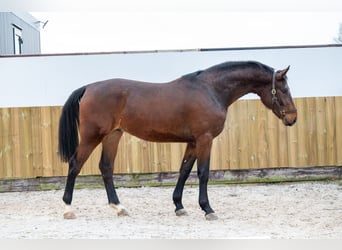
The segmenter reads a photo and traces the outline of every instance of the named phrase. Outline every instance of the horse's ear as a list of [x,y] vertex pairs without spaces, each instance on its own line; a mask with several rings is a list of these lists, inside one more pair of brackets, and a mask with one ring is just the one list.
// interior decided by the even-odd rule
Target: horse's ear
[[286,74],[290,68],[290,64],[288,67],[284,69],[277,72],[276,74],[276,78],[277,80],[281,80],[285,78]]

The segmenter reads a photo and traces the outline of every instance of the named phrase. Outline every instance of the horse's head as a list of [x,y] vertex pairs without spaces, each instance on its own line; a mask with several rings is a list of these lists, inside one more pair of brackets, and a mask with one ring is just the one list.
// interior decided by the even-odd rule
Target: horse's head
[[291,66],[289,66],[283,70],[275,71],[273,73],[272,80],[269,84],[264,87],[260,94],[261,99],[264,104],[273,111],[274,114],[280,119],[281,119],[286,126],[291,126],[296,123],[297,115],[297,111],[292,99],[289,87],[287,83],[287,79],[286,74]]

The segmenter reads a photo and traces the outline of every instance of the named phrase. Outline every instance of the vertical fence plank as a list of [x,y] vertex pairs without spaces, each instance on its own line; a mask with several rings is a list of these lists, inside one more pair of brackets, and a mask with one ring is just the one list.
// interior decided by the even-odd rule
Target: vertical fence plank
[[22,108],[19,112],[19,133],[21,153],[20,157],[21,165],[21,172],[20,176],[22,176],[26,178],[31,177],[33,177],[33,167],[32,169],[33,163],[32,140],[31,128],[32,122],[31,109],[29,108]]
[[336,165],[338,166],[342,166],[342,97],[336,97],[334,98],[335,104],[335,119],[334,118],[333,121],[335,120],[336,137],[335,139],[336,141]]
[[282,167],[288,166],[288,151],[287,136],[287,131],[286,127],[281,124],[281,121],[278,120],[278,139],[279,137],[278,146],[278,152],[279,166]]
[[121,159],[119,155],[119,157],[117,162],[116,165],[120,173],[131,173],[130,160],[129,161],[130,155],[128,155],[128,154],[130,146],[130,135],[126,133],[122,136],[121,142],[120,140],[118,155],[120,154],[121,155]]
[[268,111],[270,112],[266,112],[267,127],[266,140],[268,147],[268,167],[272,167],[276,166],[279,167],[279,157],[278,146],[279,142],[278,131],[279,122],[277,116],[276,118],[272,111]]
[[35,176],[43,176],[43,152],[42,143],[41,122],[41,112],[39,107],[34,107],[36,108],[32,108],[31,114],[32,118],[31,135],[32,133],[32,148],[33,158],[32,162],[33,174]]
[[43,168],[42,175],[45,176],[53,176],[53,163],[52,150],[53,152],[52,145],[53,143],[51,133],[52,135],[51,122],[51,117],[50,108],[48,107],[45,107],[41,108],[41,127],[42,139],[43,157]]
[[140,149],[140,145],[139,139],[133,136],[132,135],[130,139],[131,145],[130,150],[131,150],[128,156],[129,157],[130,157],[131,164],[130,165],[131,169],[131,173],[137,173],[140,169],[141,162]]
[[[81,172],[80,174],[85,175],[99,174],[100,172],[98,166],[99,168],[99,163],[101,155],[102,146],[101,144],[97,146],[89,156],[89,157],[82,167]],[[66,166],[65,169],[68,169],[68,166]]]
[[0,172],[1,176],[0,177],[4,178],[11,177],[12,173],[13,158],[12,157],[12,146],[11,139],[12,137],[10,129],[11,129],[11,120],[10,113],[8,108],[4,108],[2,109],[1,110],[1,127],[0,125],[1,131],[1,149],[0,147],[1,153],[1,158],[0,165],[1,163]]
[[20,123],[19,118],[20,110],[18,109],[10,109],[11,117],[11,129],[13,148],[12,154],[13,160],[13,164],[12,168],[13,172],[13,177],[17,177],[22,176],[22,163],[20,143],[20,133],[19,129]]
[[119,143],[118,148],[117,155],[114,164],[114,172],[115,174],[120,173],[126,173],[127,171],[126,166],[124,166],[125,162],[127,162],[125,153],[127,145],[126,144],[126,135],[128,134],[123,134]]
[[287,132],[288,136],[287,138],[288,152],[287,150],[288,156],[288,166],[291,167],[296,167],[298,163],[298,140],[297,129],[294,127],[286,127]]
[[171,145],[166,143],[162,143],[158,145],[158,154],[160,158],[161,165],[161,169],[166,169],[167,171],[171,171],[171,167],[173,163],[172,164],[172,159],[170,153],[171,155]]
[[299,167],[304,167],[309,166],[309,150],[306,143],[308,136],[308,132],[307,128],[310,115],[307,104],[306,100],[302,98],[298,98],[297,100],[296,98],[296,105],[298,113],[297,120],[296,124],[294,126],[297,131],[296,136],[297,134],[297,140],[298,144],[297,151],[297,161],[296,166]]
[[152,168],[151,167],[151,172],[160,172],[161,169],[160,168],[161,164],[159,163],[161,162],[160,158],[158,154],[158,144],[156,143],[152,143],[150,149],[150,156],[152,160],[152,162],[150,164]]
[[120,142],[119,142],[117,154],[116,158],[114,162],[114,171],[115,175],[116,173],[120,173],[121,172],[117,172],[122,169],[122,164],[123,166],[122,161],[123,163],[124,159],[123,149],[122,149],[124,145],[124,139],[125,133],[121,138]]
[[[260,132],[260,128],[262,129],[263,122],[258,115],[259,109],[257,103],[254,101],[247,101],[247,110],[246,110],[248,117],[246,123],[239,125],[245,127],[242,129],[246,131],[245,136],[246,136],[245,140],[247,140],[248,144],[247,159],[248,157],[248,168],[253,168],[258,165],[260,154],[259,154],[264,146],[264,143],[259,141]],[[263,133],[262,131],[261,134]]]
[[141,140],[140,143],[140,148],[141,164],[142,162],[141,168],[144,173],[149,172],[149,167],[151,160],[149,152],[149,143],[143,140]]
[[[267,135],[268,131],[267,124],[267,114],[265,113],[273,113],[265,107],[263,106],[265,105],[259,105],[261,104],[259,100],[254,100],[254,104],[257,108],[254,115],[257,122],[254,126],[247,124],[246,125],[247,127],[251,127],[254,133],[252,134],[251,135],[250,140],[250,144],[254,144],[257,146],[256,150],[256,154],[257,160],[254,164],[250,166],[250,169],[254,169],[259,167],[257,166],[263,167],[261,168],[266,168],[270,167],[269,162],[269,146],[267,142]],[[275,117],[271,117],[271,119],[275,119]]]
[[315,98],[316,100],[316,110],[315,114],[316,118],[317,130],[316,135],[317,133],[317,165],[319,166],[323,166],[325,161],[327,150],[326,139],[327,133],[325,115],[325,108],[326,98]]
[[159,171],[157,172],[161,172],[162,169],[167,169],[170,164],[167,160],[168,159],[165,154],[164,147],[164,145],[162,144],[156,144],[155,147],[154,157],[159,160],[158,161],[156,167]]
[[328,165],[329,166],[336,164],[337,160],[336,155],[336,137],[336,125],[336,120],[334,119],[336,114],[335,103],[335,98],[333,97],[331,98],[326,98],[325,112],[326,130],[327,131],[326,136],[326,148],[327,146],[326,159],[324,165]]
[[307,125],[306,130],[307,138],[306,143],[305,143],[308,148],[308,152],[309,166],[313,166],[317,165],[317,158],[318,160],[317,151],[318,146],[317,143],[317,135],[316,114],[316,103],[315,98],[307,98],[306,100],[307,114],[308,114],[306,122]]
[[170,171],[173,172],[178,172],[180,168],[183,157],[185,150],[185,143],[172,143],[171,146],[171,150],[170,155],[172,159],[171,162]]
[[238,133],[238,138],[237,145],[238,149],[239,169],[248,169],[248,165],[249,161],[248,156],[248,147],[249,139],[248,134],[246,137],[246,130],[244,126],[242,125],[247,124],[248,124],[248,112],[247,114],[248,108],[247,101],[242,100],[244,101],[239,102],[238,109],[239,117],[238,115],[239,120]]
[[[0,135],[0,178],[5,175],[5,172],[4,167],[5,169],[4,160],[5,152],[4,139],[5,135],[1,134]],[[3,115],[3,111],[4,110],[0,109],[0,133],[4,131],[3,126],[3,119],[4,121]]]
[[219,142],[220,148],[219,146],[218,151],[214,151],[214,154],[219,155],[220,155],[220,162],[218,166],[214,166],[214,169],[220,169],[218,170],[228,169],[229,167],[229,160],[230,162],[229,153],[229,140],[228,121],[229,117],[226,117],[226,119],[224,129],[219,136]]
[[239,101],[230,106],[228,110],[227,125],[227,129],[228,137],[227,135],[228,143],[228,150],[229,160],[228,158],[229,164],[229,169],[238,169],[239,167],[238,154],[238,149],[236,141],[237,143],[238,136],[237,132],[239,124],[237,117],[238,117],[238,113],[237,109]]
[[[228,147],[227,140],[228,142],[227,135],[227,129],[226,127],[218,137],[214,139],[212,148],[211,161],[211,169],[215,169],[219,170],[222,169],[227,168],[229,159],[228,151]],[[215,152],[217,152],[222,152],[219,154]]]
[[51,147],[52,171],[52,175],[55,176],[63,176],[64,174],[61,163],[58,153],[58,133],[59,119],[61,110],[57,107],[49,107],[49,109],[51,120]]
[[222,139],[220,137],[216,137],[213,141],[212,147],[211,151],[212,151],[211,155],[210,164],[210,168],[213,169],[214,167],[219,169],[221,164],[221,161],[222,159],[220,154],[215,154],[214,152],[221,150],[221,143]]
[[9,178],[13,177],[13,169],[15,162],[14,163],[15,158],[13,156],[13,149],[14,151],[13,143],[12,124],[11,113],[11,109],[7,108],[3,108],[2,111],[2,126],[3,132],[2,130],[3,154],[3,166],[4,178]]

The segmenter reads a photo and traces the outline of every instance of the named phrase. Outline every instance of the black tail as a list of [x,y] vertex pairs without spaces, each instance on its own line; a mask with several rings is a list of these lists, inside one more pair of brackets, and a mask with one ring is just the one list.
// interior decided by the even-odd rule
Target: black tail
[[83,86],[72,93],[68,99],[63,107],[60,119],[59,126],[59,143],[58,147],[60,156],[62,161],[68,162],[75,152],[77,147],[79,143],[78,133],[79,121],[79,103],[86,89],[86,86]]

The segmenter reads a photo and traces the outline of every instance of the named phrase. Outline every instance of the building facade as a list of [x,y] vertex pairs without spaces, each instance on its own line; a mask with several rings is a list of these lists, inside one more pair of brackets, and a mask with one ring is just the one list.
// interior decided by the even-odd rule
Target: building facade
[[41,53],[40,34],[40,22],[27,12],[0,12],[0,55],[9,55],[32,54],[37,54]]

